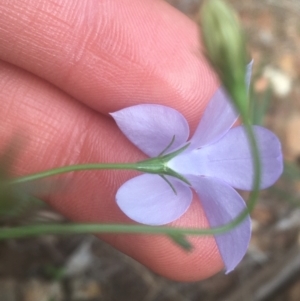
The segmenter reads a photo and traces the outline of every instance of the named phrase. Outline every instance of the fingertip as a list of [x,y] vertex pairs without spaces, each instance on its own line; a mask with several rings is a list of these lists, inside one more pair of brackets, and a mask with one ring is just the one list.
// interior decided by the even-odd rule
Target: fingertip
[[[155,103],[170,106],[182,112],[192,125],[193,128],[217,86],[216,78],[201,52],[197,25],[170,5],[162,1],[131,0],[117,1],[53,1],[47,0],[42,7],[28,1],[10,1],[0,22],[0,39],[7,42],[0,45],[0,58],[19,66],[51,82],[80,101],[98,111],[106,114],[139,103]],[[24,17],[19,18],[15,9],[17,4]],[[7,29],[1,32],[1,27]],[[15,22],[10,22],[13,17]],[[22,35],[16,34],[22,31]]]
[[[224,269],[224,265],[213,236],[188,236],[186,237],[193,246],[192,250],[189,252],[183,249],[169,238],[162,235],[119,235],[106,235],[102,238],[118,249],[141,263],[160,275],[173,280],[186,282],[204,280]],[[194,199],[188,211],[178,220],[170,224],[170,226],[186,228],[195,228],[199,229],[208,227],[208,223],[200,202],[196,199]],[[124,222],[133,223],[128,218],[123,216]]]

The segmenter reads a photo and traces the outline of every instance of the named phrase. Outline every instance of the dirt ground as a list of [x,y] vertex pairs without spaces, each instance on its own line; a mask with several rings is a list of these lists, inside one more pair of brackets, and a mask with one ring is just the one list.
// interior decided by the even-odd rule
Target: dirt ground
[[[228,275],[221,273],[205,281],[192,283],[183,283],[173,282],[156,275],[130,258],[121,254],[102,242],[89,235],[82,235],[59,237],[52,235],[32,239],[4,241],[0,243],[0,301],[115,301],[196,301],[200,300],[211,301],[261,301],[265,300],[280,301],[300,301],[300,125],[300,0],[229,0],[239,13],[248,38],[250,51],[255,61],[252,90],[252,98],[255,109],[253,119],[255,123],[264,125],[273,130],[282,140],[286,166],[284,175],[275,187],[261,193],[258,205],[252,214],[253,224],[253,235],[248,253],[236,270]],[[22,215],[15,223],[22,224],[57,222],[65,221],[62,217],[48,208],[37,206],[27,214]],[[194,19],[202,0],[169,0],[170,3]]]

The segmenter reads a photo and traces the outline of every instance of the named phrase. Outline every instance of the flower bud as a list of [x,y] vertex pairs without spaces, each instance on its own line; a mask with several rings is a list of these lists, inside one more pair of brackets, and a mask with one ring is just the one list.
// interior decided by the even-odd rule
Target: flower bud
[[[245,92],[243,99],[244,102],[247,90],[245,80],[247,60],[247,54],[244,36],[236,15],[230,7],[221,0],[207,0],[203,5],[200,16],[199,24],[201,22],[202,38],[207,51],[206,55],[213,66],[218,73],[224,86],[237,105],[237,94],[241,97],[241,91]],[[236,94],[238,87],[239,93]]]

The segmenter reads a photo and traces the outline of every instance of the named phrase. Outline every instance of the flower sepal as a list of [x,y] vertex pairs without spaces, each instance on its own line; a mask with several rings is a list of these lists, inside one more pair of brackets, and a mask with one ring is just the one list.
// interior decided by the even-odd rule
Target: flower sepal
[[143,172],[153,174],[157,174],[162,176],[166,175],[174,177],[182,181],[190,186],[191,186],[190,182],[182,175],[179,173],[170,168],[167,164],[169,161],[183,152],[189,147],[190,143],[188,143],[179,149],[175,151],[165,155],[161,155],[157,157],[142,161],[138,162],[137,165],[137,170]]

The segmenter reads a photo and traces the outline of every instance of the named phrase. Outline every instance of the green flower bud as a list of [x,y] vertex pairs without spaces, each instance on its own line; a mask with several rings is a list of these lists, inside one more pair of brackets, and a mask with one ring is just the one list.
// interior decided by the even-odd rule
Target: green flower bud
[[[237,106],[240,107],[241,97],[242,93],[246,94],[242,97],[244,103],[247,93],[247,89],[245,79],[247,60],[247,54],[244,36],[236,15],[230,7],[221,0],[207,0],[203,5],[200,15],[199,23],[201,23],[202,37],[207,52],[206,55],[216,71],[217,71],[224,86]],[[247,106],[243,105],[244,109]]]

